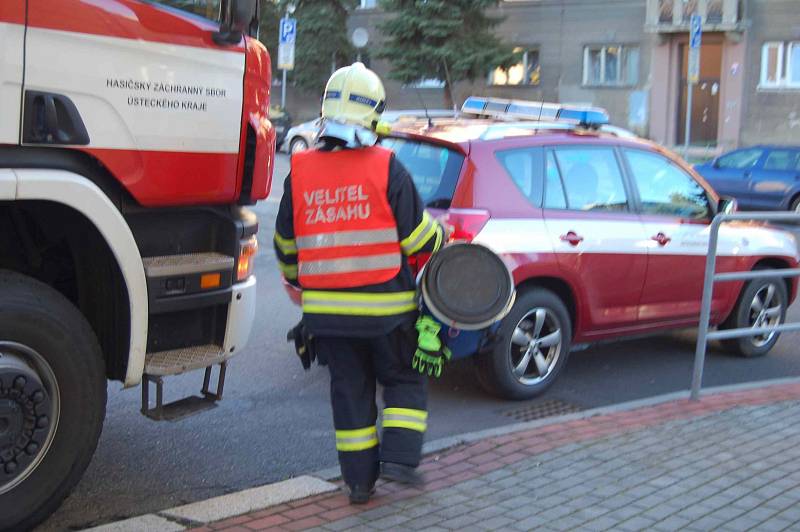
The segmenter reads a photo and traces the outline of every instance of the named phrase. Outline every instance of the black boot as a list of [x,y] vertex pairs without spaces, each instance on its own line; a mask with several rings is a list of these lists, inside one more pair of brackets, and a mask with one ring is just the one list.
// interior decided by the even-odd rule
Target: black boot
[[357,486],[348,486],[349,496],[349,500],[350,504],[355,505],[361,505],[365,504],[369,501],[370,497],[375,491],[374,487],[364,488]]
[[381,468],[381,477],[386,480],[390,480],[404,484],[416,486],[424,484],[424,478],[422,474],[417,471],[415,467],[397,463],[387,462],[383,462]]

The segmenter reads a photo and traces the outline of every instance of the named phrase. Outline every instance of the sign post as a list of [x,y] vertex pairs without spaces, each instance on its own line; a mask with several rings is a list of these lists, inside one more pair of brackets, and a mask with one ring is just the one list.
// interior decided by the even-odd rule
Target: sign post
[[700,52],[702,36],[702,20],[701,16],[697,14],[692,14],[690,21],[690,47],[688,56],[687,75],[686,121],[685,125],[684,156],[688,156],[688,151],[690,142],[691,128],[691,122],[693,99],[693,91],[695,84],[699,82],[700,64]]
[[297,24],[296,19],[289,18],[289,12],[280,21],[279,35],[278,68],[282,69],[281,102],[281,106],[284,110],[286,106],[286,97],[287,71],[294,69],[295,47]]

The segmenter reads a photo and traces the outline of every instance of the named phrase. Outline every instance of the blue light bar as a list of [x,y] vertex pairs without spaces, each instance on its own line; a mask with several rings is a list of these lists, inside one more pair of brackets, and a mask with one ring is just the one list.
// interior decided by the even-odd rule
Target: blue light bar
[[541,121],[561,121],[591,128],[596,128],[609,123],[608,113],[603,108],[575,105],[563,105],[553,103],[502,99],[472,96],[466,99],[462,108],[462,113],[493,118]]
[[579,124],[591,127],[597,127],[609,124],[609,117],[607,113],[604,109],[588,107],[583,107],[565,106],[560,109],[558,115],[558,120],[570,121]]

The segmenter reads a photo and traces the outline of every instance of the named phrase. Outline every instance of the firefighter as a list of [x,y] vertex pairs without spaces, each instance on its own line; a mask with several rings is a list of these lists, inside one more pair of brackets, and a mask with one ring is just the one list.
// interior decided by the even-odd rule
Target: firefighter
[[[302,289],[302,353],[313,348],[318,358],[329,366],[331,378],[331,398],[339,461],[352,505],[367,503],[378,477],[411,484],[423,481],[416,469],[420,462],[423,436],[427,426],[427,383],[422,371],[411,367],[420,339],[415,325],[418,315],[414,278],[406,258],[421,252],[433,253],[439,249],[445,236],[442,228],[426,211],[412,179],[390,150],[378,146],[376,129],[385,105],[385,90],[379,77],[359,62],[334,72],[327,84],[322,103],[322,123],[315,149],[292,155],[290,175],[286,179],[276,223],[275,245],[279,266],[286,280]],[[376,381],[382,385],[384,405],[380,441],[377,428]]]

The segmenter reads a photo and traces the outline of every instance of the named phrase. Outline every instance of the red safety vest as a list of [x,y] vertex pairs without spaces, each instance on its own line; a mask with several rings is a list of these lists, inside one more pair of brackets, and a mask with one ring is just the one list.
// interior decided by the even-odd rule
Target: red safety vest
[[387,197],[391,151],[380,147],[373,147],[325,152],[313,150],[292,155],[291,176],[294,228],[298,254],[298,281],[303,288],[349,288],[382,283],[394,278],[400,270],[402,260],[396,221]]

